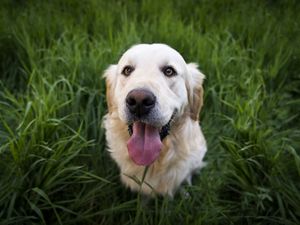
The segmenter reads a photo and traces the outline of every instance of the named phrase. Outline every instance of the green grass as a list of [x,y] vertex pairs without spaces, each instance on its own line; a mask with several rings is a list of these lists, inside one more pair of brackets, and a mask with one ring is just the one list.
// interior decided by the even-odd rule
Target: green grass
[[[0,224],[157,224],[264,224],[300,225],[300,23],[300,4],[295,0],[266,0],[240,1],[236,0],[168,1],[163,0],[119,1],[74,0],[32,1],[3,0],[0,4],[0,218]],[[188,199],[179,193],[172,199],[157,197],[144,206],[139,195],[132,193],[120,184],[117,167],[105,150],[105,135],[101,125],[103,116],[106,112],[105,87],[101,74],[109,64],[116,63],[121,54],[131,45],[144,42],[164,42],[175,48],[189,61],[197,62],[205,75],[205,103],[201,116],[201,124],[208,143],[207,166],[193,181],[193,186],[183,186],[192,196]]]

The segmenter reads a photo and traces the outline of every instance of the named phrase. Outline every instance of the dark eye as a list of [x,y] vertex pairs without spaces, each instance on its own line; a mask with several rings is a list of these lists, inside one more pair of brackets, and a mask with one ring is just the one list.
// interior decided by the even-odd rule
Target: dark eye
[[162,72],[163,72],[165,76],[170,77],[177,75],[177,73],[173,67],[169,66],[165,66],[164,68],[163,66]]
[[134,71],[134,67],[130,66],[125,66],[122,71],[122,73],[124,76],[128,76]]

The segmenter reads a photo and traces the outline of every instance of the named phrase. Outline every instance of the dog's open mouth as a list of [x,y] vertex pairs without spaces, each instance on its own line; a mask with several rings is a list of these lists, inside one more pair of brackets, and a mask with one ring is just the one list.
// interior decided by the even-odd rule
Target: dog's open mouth
[[127,143],[128,152],[131,158],[137,165],[141,165],[146,166],[152,164],[158,157],[162,147],[162,141],[169,133],[170,128],[173,120],[176,114],[175,110],[167,124],[160,128],[158,128],[149,124],[144,123],[140,121],[136,121],[132,124],[128,125],[128,130],[131,137],[130,138]]

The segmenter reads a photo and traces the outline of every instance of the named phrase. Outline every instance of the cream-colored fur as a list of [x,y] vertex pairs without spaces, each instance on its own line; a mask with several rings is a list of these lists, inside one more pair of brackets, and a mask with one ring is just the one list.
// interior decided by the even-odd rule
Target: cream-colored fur
[[[141,190],[145,194],[152,195],[156,193],[163,195],[167,195],[172,196],[181,183],[186,180],[189,184],[192,174],[204,166],[203,158],[206,151],[206,143],[199,124],[199,113],[202,106],[202,98],[203,90],[202,85],[204,76],[197,68],[196,64],[186,64],[183,58],[178,52],[166,45],[162,44],[141,44],[132,47],[124,53],[117,65],[111,65],[106,71],[104,75],[106,79],[108,112],[104,119],[104,124],[106,131],[107,146],[112,158],[116,161],[120,169],[122,182],[135,191]],[[158,103],[155,109],[155,126],[160,127],[164,126],[170,119],[174,111],[177,111],[176,115],[170,129],[170,133],[163,141],[163,147],[158,159],[154,163],[149,166],[144,183],[141,187],[133,177],[141,181],[146,167],[136,165],[129,156],[126,144],[129,138],[125,99],[128,93],[135,88],[146,88],[155,94]],[[177,71],[177,75],[172,77],[167,77],[162,73],[161,68],[167,65],[171,66]],[[131,75],[127,77],[121,74],[123,69],[127,65],[134,66],[134,71]]]

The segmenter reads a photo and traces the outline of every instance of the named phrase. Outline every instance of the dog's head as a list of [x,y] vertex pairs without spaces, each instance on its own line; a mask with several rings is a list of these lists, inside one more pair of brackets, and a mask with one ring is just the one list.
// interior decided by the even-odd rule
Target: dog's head
[[130,137],[127,143],[128,151],[131,158],[137,165],[149,165],[155,161],[158,157],[162,146],[162,140],[169,134],[169,130],[172,129],[172,122],[179,119],[184,115],[188,115],[193,120],[197,121],[202,104],[202,84],[204,76],[197,68],[197,64],[187,64],[182,57],[177,51],[166,45],[162,44],[140,44],[134,46],[125,52],[119,61],[117,65],[112,65],[105,71],[107,94],[107,101],[109,113],[117,116],[120,120],[128,125]]

